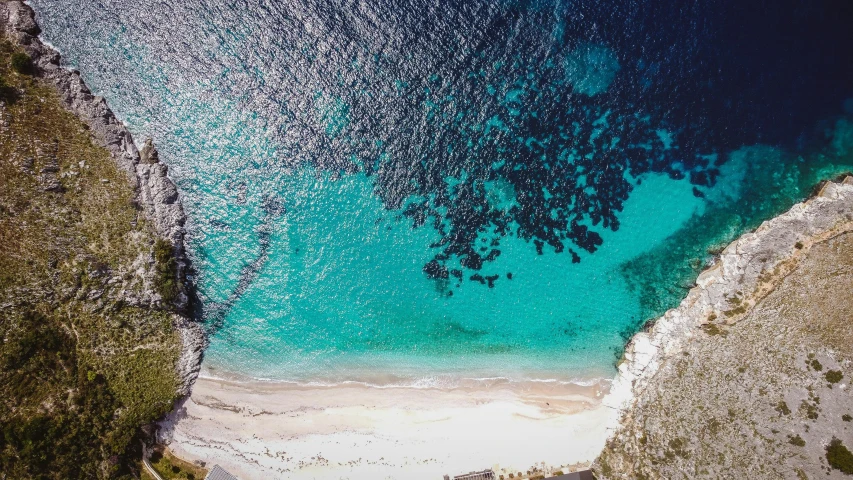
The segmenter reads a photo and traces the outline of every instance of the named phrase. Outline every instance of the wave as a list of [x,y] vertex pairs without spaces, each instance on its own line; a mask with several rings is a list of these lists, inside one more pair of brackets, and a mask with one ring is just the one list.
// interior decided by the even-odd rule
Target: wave
[[378,378],[360,379],[294,380],[247,376],[239,373],[224,372],[213,374],[206,366],[199,375],[200,378],[235,383],[260,383],[289,386],[296,388],[332,388],[349,386],[382,389],[408,389],[423,390],[438,389],[442,390],[504,387],[524,389],[525,386],[532,387],[543,385],[559,388],[564,387],[600,387],[608,390],[614,378],[601,376],[562,378],[511,377],[503,376],[473,377],[443,375],[377,380]]

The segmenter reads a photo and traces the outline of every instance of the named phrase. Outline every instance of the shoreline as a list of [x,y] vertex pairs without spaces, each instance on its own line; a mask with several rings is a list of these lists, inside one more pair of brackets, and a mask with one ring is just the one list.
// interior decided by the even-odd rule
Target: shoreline
[[231,375],[217,375],[206,372],[202,369],[197,378],[213,381],[235,384],[247,384],[270,385],[294,388],[329,388],[353,386],[380,389],[448,390],[472,388],[521,388],[539,385],[561,387],[577,387],[581,388],[596,387],[603,391],[609,391],[609,387],[613,380],[612,377],[578,378],[569,380],[528,378],[520,379],[499,376],[493,377],[425,377],[413,379],[396,378],[394,382],[386,377],[377,376],[373,378],[363,377],[334,381],[312,380],[288,380],[250,377],[237,374]]
[[[349,385],[361,385],[376,388],[424,388],[447,389],[470,387],[505,386],[531,384],[569,385],[585,387],[611,382],[616,372],[615,365],[608,368],[589,367],[581,370],[571,365],[543,365],[538,369],[519,368],[511,371],[505,369],[485,368],[481,362],[476,365],[457,366],[455,370],[443,370],[426,367],[413,367],[401,368],[399,363],[388,362],[378,365],[339,365],[327,371],[310,372],[298,377],[277,375],[272,373],[266,375],[246,372],[216,363],[215,358],[205,358],[198,377],[237,383],[275,384],[310,387],[331,387]],[[512,364],[510,359],[500,357],[501,364]]]
[[192,395],[162,422],[159,436],[175,454],[184,459],[218,464],[242,478],[301,478],[307,475],[317,478],[436,478],[490,468],[505,474],[523,472],[536,468],[545,473],[568,472],[577,464],[586,465],[602,450],[607,434],[604,422],[613,412],[601,402],[607,391],[606,379],[593,386],[538,384],[503,386],[440,388],[374,387],[352,384],[324,387],[262,382],[238,382],[198,377]]
[[305,390],[331,390],[342,388],[389,390],[425,390],[441,392],[461,391],[472,392],[494,388],[496,389],[518,391],[524,393],[532,392],[540,394],[548,394],[548,392],[571,392],[596,401],[609,393],[612,379],[603,377],[574,382],[570,381],[532,380],[513,380],[503,377],[461,379],[472,381],[467,384],[460,384],[449,386],[414,384],[376,384],[361,380],[345,380],[338,383],[324,383],[258,379],[249,377],[227,378],[208,375],[202,370],[196,380],[249,390],[256,389],[264,391]]
[[753,231],[745,233],[727,246],[713,263],[699,274],[693,287],[678,306],[669,310],[649,327],[635,334],[627,344],[610,392],[603,403],[615,412],[608,427],[613,433],[613,439],[621,434],[620,428],[630,422],[631,411],[640,395],[651,383],[655,375],[669,360],[682,352],[685,348],[706,326],[734,324],[747,315],[755,305],[773,291],[780,282],[796,268],[801,257],[813,246],[853,230],[853,176],[843,175],[832,180],[823,181],[816,185],[812,195],[781,214],[765,221]]

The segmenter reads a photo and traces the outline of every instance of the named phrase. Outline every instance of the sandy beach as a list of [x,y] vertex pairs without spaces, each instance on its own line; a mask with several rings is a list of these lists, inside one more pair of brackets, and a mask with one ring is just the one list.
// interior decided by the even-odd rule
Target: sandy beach
[[197,379],[192,395],[164,421],[161,436],[171,439],[170,448],[182,458],[220,465],[244,480],[282,478],[353,479],[436,478],[490,468],[499,473],[524,472],[537,468],[545,472],[568,471],[573,464],[592,462],[603,447],[614,410],[601,404],[610,382],[604,381],[591,385],[525,383],[473,388],[439,389],[369,387],[356,384],[330,387],[311,387],[263,382],[238,382],[204,377]]

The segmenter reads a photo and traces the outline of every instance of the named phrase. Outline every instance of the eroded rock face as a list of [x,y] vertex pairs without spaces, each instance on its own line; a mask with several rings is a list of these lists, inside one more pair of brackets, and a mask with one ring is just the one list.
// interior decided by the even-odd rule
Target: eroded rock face
[[[595,466],[599,478],[773,478],[841,474],[828,468],[822,450],[835,435],[853,444],[853,426],[841,419],[853,403],[848,386],[853,367],[849,336],[853,331],[847,297],[853,282],[853,262],[848,261],[853,251],[853,220],[853,177],[838,183],[826,183],[816,197],[797,205],[729,245],[713,266],[700,275],[694,287],[680,306],[667,312],[649,331],[637,334],[629,344],[612,391],[606,402],[620,413],[613,435]],[[842,382],[833,385],[824,375],[830,370],[843,372]]]
[[[55,86],[64,105],[88,127],[95,143],[107,149],[119,168],[127,174],[127,178],[136,192],[136,200],[147,219],[151,221],[158,236],[171,242],[177,266],[176,270],[178,291],[173,303],[166,305],[156,288],[150,259],[141,258],[136,266],[146,276],[141,294],[133,294],[131,289],[125,289],[125,301],[132,305],[172,309],[176,310],[175,325],[180,329],[183,347],[179,368],[182,381],[179,393],[188,394],[199,368],[206,341],[202,328],[188,318],[189,298],[186,277],[188,262],[185,251],[184,232],[185,216],[176,186],[168,177],[168,168],[161,163],[151,140],[146,141],[142,156],[129,131],[115,116],[103,98],[93,95],[77,71],[66,69],[60,65],[60,55],[42,42],[37,36],[41,31],[36,21],[34,11],[22,1],[12,0],[0,4],[0,29],[7,37],[31,56],[36,74]],[[60,185],[51,176],[54,172],[40,172],[45,191]]]
[[188,306],[188,299],[185,279],[188,265],[184,249],[184,230],[185,216],[176,186],[167,176],[168,170],[167,166],[159,162],[159,157],[151,139],[147,139],[140,154],[140,159],[135,166],[135,172],[138,185],[138,199],[144,210],[153,221],[156,232],[160,237],[168,240],[172,243],[174,255],[177,260],[177,275],[181,281],[176,303],[179,308],[184,309]]
[[37,23],[28,6],[19,2],[9,2],[8,9],[8,25],[13,25],[15,29],[23,33],[33,36],[39,35],[41,30]]

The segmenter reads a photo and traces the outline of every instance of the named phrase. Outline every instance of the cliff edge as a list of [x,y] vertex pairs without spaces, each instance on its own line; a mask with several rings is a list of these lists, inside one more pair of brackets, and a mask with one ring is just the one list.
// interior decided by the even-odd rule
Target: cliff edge
[[127,174],[128,181],[134,190],[134,202],[139,205],[145,217],[150,220],[158,237],[168,242],[171,267],[158,275],[174,276],[174,281],[169,283],[170,291],[164,292],[159,286],[157,269],[148,270],[141,289],[127,288],[122,290],[122,300],[130,305],[175,311],[174,323],[181,335],[182,347],[178,369],[181,380],[178,393],[183,396],[188,395],[199,370],[206,339],[203,329],[189,318],[189,284],[186,278],[188,264],[184,241],[185,213],[176,187],[168,176],[168,167],[160,162],[158,154],[151,140],[147,140],[141,151],[137,147],[130,132],[115,116],[103,98],[92,94],[78,72],[61,66],[59,53],[43,43],[38,36],[41,30],[36,21],[35,12],[21,0],[9,0],[0,4],[0,29],[13,44],[27,53],[32,60],[32,73],[55,87],[64,106],[87,126],[94,143],[105,148],[119,169]]
[[618,412],[612,436],[594,467],[598,478],[813,478],[817,475],[841,478],[846,473],[837,453],[853,444],[853,398],[848,384],[853,371],[853,316],[848,297],[853,285],[853,176],[823,184],[817,194],[729,245],[714,264],[697,278],[696,285],[678,307],[669,311],[646,331],[637,334],[628,345],[611,393],[605,402]]

